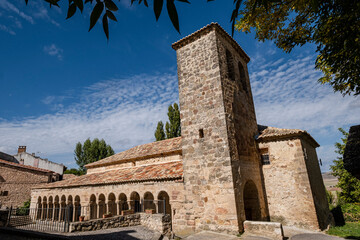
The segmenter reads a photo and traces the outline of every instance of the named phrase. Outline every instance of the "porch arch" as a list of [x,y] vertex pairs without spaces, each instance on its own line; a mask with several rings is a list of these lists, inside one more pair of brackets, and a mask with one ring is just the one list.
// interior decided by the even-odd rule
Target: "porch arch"
[[252,220],[256,221],[261,220],[260,204],[258,196],[258,192],[257,188],[255,184],[252,180],[248,180],[245,185],[243,193],[244,203],[245,219],[248,220]]

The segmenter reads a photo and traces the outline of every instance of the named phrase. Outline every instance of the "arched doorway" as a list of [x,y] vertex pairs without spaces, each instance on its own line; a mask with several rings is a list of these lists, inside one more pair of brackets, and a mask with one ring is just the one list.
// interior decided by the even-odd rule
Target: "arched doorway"
[[154,202],[154,197],[152,193],[150,192],[146,192],[144,195],[144,210],[149,209],[154,209],[156,212],[156,206]]
[[37,212],[36,219],[41,219],[42,211],[42,203],[41,199],[42,200],[40,196],[38,197],[37,208]]
[[48,211],[47,218],[51,220],[53,217],[54,206],[53,203],[53,198],[54,197],[50,196],[48,202]]
[[96,219],[97,217],[97,209],[96,198],[94,194],[92,194],[90,198],[90,219]]
[[47,197],[45,197],[47,196],[43,197],[42,212],[42,220],[45,220],[47,217]]
[[247,181],[244,187],[243,195],[244,199],[244,207],[246,220],[253,220],[258,221],[256,220],[261,220],[260,205],[259,201],[257,188],[254,182],[250,180],[248,181]]
[[64,221],[65,220],[66,206],[66,199],[65,195],[62,195],[61,199],[60,208],[60,221]]
[[69,197],[68,195],[68,200],[66,212],[66,217],[67,221],[72,222],[73,222],[73,214],[74,212],[73,199],[71,195]]
[[79,216],[81,216],[81,207],[80,198],[77,194],[77,196],[75,196],[74,209],[74,221],[79,221]]
[[55,221],[59,220],[60,207],[59,200],[59,196],[56,195],[54,199],[54,220],[57,220]]
[[158,195],[158,213],[162,213],[169,214],[171,217],[171,208],[169,195],[165,191],[161,191]]
[[132,192],[130,196],[130,200],[131,208],[132,210],[133,208],[134,212],[140,212],[141,210],[140,199],[140,195],[136,192]]
[[106,204],[105,200],[106,202],[105,196],[104,194],[100,194],[99,197],[98,205],[99,211],[99,213],[98,218],[102,218],[105,213],[106,215]]
[[119,196],[119,211],[121,215],[121,211],[126,210],[130,209],[129,208],[129,206],[127,200],[127,196],[123,193],[122,192]]
[[116,198],[114,193],[110,193],[108,197],[108,212],[110,212],[113,216],[116,215],[117,215],[117,210],[116,201],[115,203],[116,199]]

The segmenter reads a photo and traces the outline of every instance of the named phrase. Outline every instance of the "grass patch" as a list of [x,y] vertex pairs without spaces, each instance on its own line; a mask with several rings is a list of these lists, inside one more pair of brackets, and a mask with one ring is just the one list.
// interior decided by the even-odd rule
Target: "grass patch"
[[360,240],[360,222],[348,222],[343,226],[339,226],[331,227],[327,232],[327,234],[341,237],[351,239],[355,239]]

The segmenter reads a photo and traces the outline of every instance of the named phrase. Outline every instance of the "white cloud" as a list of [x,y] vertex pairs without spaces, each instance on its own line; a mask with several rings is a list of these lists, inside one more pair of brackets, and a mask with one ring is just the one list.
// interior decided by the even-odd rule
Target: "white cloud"
[[44,46],[43,51],[48,54],[48,55],[57,57],[60,60],[64,59],[63,58],[63,49],[62,49],[58,47],[54,44],[50,44],[52,45]]
[[8,27],[4,25],[0,24],[0,30],[8,33],[12,35],[16,35],[16,34],[13,30]]
[[8,11],[13,12],[19,15],[19,16],[32,24],[34,24],[35,23],[32,17],[19,10],[15,5],[6,0],[0,0],[0,8],[4,8],[3,9]]
[[[168,105],[178,100],[176,74],[151,75],[140,75],[122,79],[111,79],[94,84],[78,92],[78,98],[75,103],[54,113],[41,116],[36,118],[32,117],[18,121],[12,121],[0,120],[0,131],[4,137],[0,138],[0,149],[12,149],[16,150],[18,145],[27,145],[30,151],[39,151],[45,153],[49,160],[56,159],[61,162],[71,160],[75,145],[78,141],[82,142],[88,138],[103,138],[117,151],[124,150],[133,146],[153,141],[153,134],[156,127],[157,121],[166,119],[166,112]],[[43,101],[50,104],[57,100],[51,96]]]

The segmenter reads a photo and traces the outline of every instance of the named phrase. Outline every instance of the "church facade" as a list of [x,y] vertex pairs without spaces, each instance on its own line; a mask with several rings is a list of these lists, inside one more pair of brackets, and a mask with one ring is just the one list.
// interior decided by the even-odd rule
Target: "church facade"
[[[86,165],[87,175],[36,187],[32,191],[31,207],[45,209],[65,208],[69,204],[82,211],[73,211],[73,221],[77,221],[79,215],[84,215],[86,219],[100,218],[103,213],[110,212],[114,215],[119,215],[124,210],[141,211],[154,208],[156,212],[170,214],[172,221],[172,232],[183,235],[203,230],[232,233],[242,232],[244,220],[275,221],[286,225],[312,229],[325,229],[330,221],[330,216],[323,182],[315,149],[320,145],[305,131],[296,129],[283,129],[258,125],[256,118],[247,65],[250,59],[240,46],[217,23],[213,23],[171,45],[177,52],[179,91],[182,137],[141,145],[93,163]],[[61,211],[50,215],[55,220],[61,220]]]

